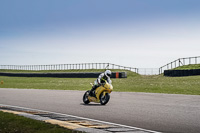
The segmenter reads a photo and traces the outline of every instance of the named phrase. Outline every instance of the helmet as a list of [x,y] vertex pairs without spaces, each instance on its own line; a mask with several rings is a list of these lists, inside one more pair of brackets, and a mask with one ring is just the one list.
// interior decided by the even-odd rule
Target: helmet
[[106,70],[105,73],[106,77],[111,77],[111,73],[112,74],[110,70]]

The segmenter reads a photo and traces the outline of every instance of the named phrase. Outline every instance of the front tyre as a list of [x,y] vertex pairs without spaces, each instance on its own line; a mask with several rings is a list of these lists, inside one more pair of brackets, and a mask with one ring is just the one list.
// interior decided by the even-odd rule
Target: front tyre
[[83,101],[85,104],[89,104],[90,102],[88,98],[89,94],[90,91],[86,91],[84,95],[83,96]]
[[100,101],[101,105],[103,105],[107,104],[110,98],[110,97],[109,93],[106,93],[104,97],[103,93],[103,91],[100,96]]

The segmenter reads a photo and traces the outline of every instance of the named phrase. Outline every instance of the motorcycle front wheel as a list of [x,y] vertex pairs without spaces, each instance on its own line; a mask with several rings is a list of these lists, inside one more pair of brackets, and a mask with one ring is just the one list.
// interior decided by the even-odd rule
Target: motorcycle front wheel
[[89,104],[90,102],[88,98],[89,94],[90,91],[86,91],[84,95],[83,96],[83,101],[85,104]]
[[103,105],[107,104],[110,98],[110,97],[109,93],[106,93],[104,97],[103,93],[103,91],[100,96],[100,101],[101,105]]

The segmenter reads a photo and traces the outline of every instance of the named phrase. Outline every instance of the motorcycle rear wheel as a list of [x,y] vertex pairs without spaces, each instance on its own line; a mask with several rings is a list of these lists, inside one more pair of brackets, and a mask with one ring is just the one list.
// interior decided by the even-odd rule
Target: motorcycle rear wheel
[[88,98],[89,94],[90,91],[86,91],[84,95],[83,96],[83,101],[85,104],[89,104],[90,102]]
[[110,98],[110,97],[109,93],[106,93],[104,97],[103,93],[103,91],[100,95],[100,101],[101,105],[103,105],[107,104]]

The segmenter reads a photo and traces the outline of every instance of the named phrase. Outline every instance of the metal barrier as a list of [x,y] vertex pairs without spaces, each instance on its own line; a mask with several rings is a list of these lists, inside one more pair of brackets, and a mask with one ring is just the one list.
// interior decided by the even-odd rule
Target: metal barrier
[[145,75],[159,75],[159,68],[138,68],[138,74]]
[[111,69],[117,69],[128,70],[138,73],[138,68],[128,67],[118,65],[109,63],[82,63],[78,64],[60,64],[44,65],[0,65],[0,69],[15,70],[78,70],[95,69],[106,69],[104,68]]
[[[65,78],[96,78],[102,73],[98,72],[85,72],[69,73],[71,72],[63,73],[61,72],[57,73],[53,72],[55,73],[11,73],[5,72],[7,73],[1,73],[0,71],[0,76],[5,76],[20,77],[50,77]],[[125,72],[113,72],[111,76],[111,78],[127,78],[127,73]]]
[[110,69],[114,69],[129,70],[137,73],[143,75],[156,75],[161,74],[166,70],[172,69],[178,67],[185,65],[194,64],[199,64],[200,62],[200,56],[196,56],[198,57],[194,57],[180,58],[163,66],[159,68],[136,68],[123,66],[110,63],[88,63],[70,64],[60,64],[42,65],[0,65],[0,69],[15,70],[78,70],[95,69],[106,69],[104,68]]
[[163,66],[159,68],[159,74],[161,74],[165,71],[163,70],[167,70],[171,69],[185,65],[195,64],[199,64],[200,62],[200,56],[195,56],[197,57],[193,57],[181,58],[178,59]]

